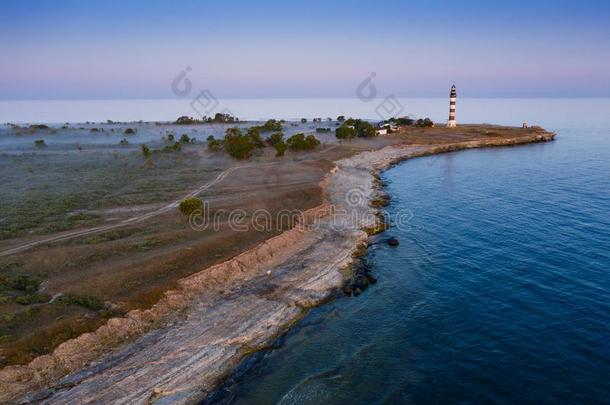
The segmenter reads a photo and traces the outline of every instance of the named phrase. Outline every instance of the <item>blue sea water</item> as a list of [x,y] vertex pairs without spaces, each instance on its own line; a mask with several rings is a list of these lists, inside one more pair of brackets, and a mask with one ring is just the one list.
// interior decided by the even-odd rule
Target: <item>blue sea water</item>
[[515,111],[537,116],[540,123],[559,134],[555,142],[515,147],[464,151],[409,160],[382,174],[393,200],[386,210],[391,215],[409,210],[414,216],[406,228],[392,228],[384,235],[399,238],[400,246],[394,248],[382,243],[372,244],[367,258],[379,282],[357,298],[340,298],[310,312],[303,321],[278,342],[278,347],[249,359],[215,401],[244,404],[293,403],[357,404],[388,403],[610,403],[610,103],[606,100],[556,100],[551,108],[545,105],[529,111],[508,99],[489,121],[500,122],[514,120]]

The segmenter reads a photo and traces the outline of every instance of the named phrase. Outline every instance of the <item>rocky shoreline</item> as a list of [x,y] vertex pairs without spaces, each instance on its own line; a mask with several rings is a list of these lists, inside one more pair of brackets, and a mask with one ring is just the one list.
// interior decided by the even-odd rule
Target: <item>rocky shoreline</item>
[[[29,402],[70,403],[83,401],[145,403],[150,402],[194,403],[204,398],[226,378],[245,356],[264,347],[301,318],[308,308],[324,303],[338,289],[350,286],[350,294],[361,288],[366,273],[354,277],[352,271],[347,271],[359,249],[367,243],[368,231],[380,230],[378,208],[369,202],[384,198],[374,174],[402,160],[420,156],[478,147],[505,146],[553,140],[555,134],[538,132],[526,137],[489,139],[434,145],[389,146],[337,161],[336,166],[322,182],[327,202],[304,213],[301,224],[230,260],[199,272],[180,281],[178,289],[170,291],[148,311],[133,310],[121,318],[114,318],[94,332],[63,343],[51,354],[38,357],[27,365],[6,367],[0,371],[0,402]],[[351,285],[346,280],[361,280]]]

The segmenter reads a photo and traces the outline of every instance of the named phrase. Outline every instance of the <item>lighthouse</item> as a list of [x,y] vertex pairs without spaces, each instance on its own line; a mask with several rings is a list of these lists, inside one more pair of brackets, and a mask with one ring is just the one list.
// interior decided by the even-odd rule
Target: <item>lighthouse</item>
[[447,127],[456,127],[456,101],[457,97],[456,86],[454,85],[451,87],[450,98],[449,118],[448,120]]

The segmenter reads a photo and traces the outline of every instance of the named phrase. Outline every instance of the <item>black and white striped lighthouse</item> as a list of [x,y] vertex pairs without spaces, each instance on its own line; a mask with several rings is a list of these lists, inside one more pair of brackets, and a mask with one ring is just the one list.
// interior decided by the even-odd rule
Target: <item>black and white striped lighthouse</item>
[[451,87],[450,98],[449,119],[447,125],[447,127],[456,127],[456,101],[457,97],[456,86],[454,85]]

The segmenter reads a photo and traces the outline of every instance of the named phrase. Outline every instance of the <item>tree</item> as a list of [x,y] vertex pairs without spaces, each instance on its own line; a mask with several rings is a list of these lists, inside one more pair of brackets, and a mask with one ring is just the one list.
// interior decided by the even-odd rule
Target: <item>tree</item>
[[293,151],[305,150],[309,150],[314,149],[320,144],[320,141],[316,139],[314,135],[308,135],[307,137],[302,133],[298,133],[287,139],[286,143],[288,148]]
[[435,126],[434,125],[434,123],[429,118],[421,119],[421,118],[417,120],[415,124],[418,127],[422,127],[422,128]]
[[195,119],[192,117],[184,116],[180,116],[175,122],[175,124],[180,125],[190,125],[200,123],[202,122]]
[[129,135],[135,134],[136,131],[135,130],[131,128],[127,128],[126,130],[125,128],[124,134]]
[[186,134],[182,134],[180,138],[180,142],[186,144],[186,143],[190,143],[191,140],[187,134],[185,133]]
[[363,120],[350,118],[344,122],[344,125],[354,127],[356,131],[356,136],[361,137],[372,137],[376,136],[376,131],[374,127],[368,122]]
[[302,118],[301,121],[301,123],[306,123],[307,121],[307,119],[306,118]]
[[250,157],[251,153],[255,146],[252,140],[251,136],[242,134],[240,129],[236,127],[227,129],[226,134],[224,140],[224,145],[225,149],[229,155],[237,159],[246,159]]
[[284,134],[281,132],[277,132],[275,133],[274,133],[267,139],[268,143],[272,146],[274,146],[279,143],[283,143],[284,141]]
[[247,131],[247,135],[254,146],[258,148],[261,148],[265,146],[265,144],[260,134],[260,127],[249,127]]
[[335,130],[335,135],[337,139],[351,139],[356,137],[357,133],[355,128],[351,126],[342,125]]
[[344,122],[345,120],[345,116],[341,115],[337,117],[337,121],[340,122]]
[[175,139],[175,137],[173,133],[169,133],[167,137],[167,139],[169,142],[173,142]]
[[274,147],[276,151],[276,157],[280,157],[284,156],[287,147],[286,143],[282,140],[274,144]]
[[208,150],[213,151],[219,151],[222,149],[223,145],[222,141],[218,140],[215,139],[214,136],[210,135],[207,139],[207,144]]

